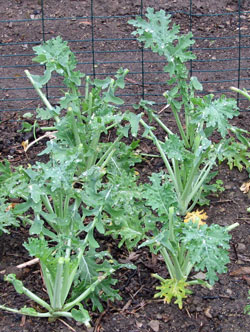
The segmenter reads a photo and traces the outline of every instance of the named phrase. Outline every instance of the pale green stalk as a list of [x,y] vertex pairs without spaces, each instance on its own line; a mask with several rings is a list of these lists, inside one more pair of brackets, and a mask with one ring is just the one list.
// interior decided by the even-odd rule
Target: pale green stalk
[[94,136],[89,146],[89,150],[91,154],[88,158],[87,161],[86,170],[90,169],[93,165],[95,165],[97,159],[98,153],[97,147],[100,139],[100,132],[96,132],[98,133],[94,133]]
[[56,277],[54,283],[54,289],[53,298],[51,303],[51,307],[55,310],[61,309],[63,305],[63,302],[61,301],[62,293],[62,287],[64,275],[64,257],[60,257],[58,260],[57,264]]
[[[39,317],[43,318],[52,317],[52,314],[50,312],[42,313],[37,312],[31,313],[33,312],[29,313],[26,313],[21,310],[15,309],[10,308],[5,306],[6,305],[0,305],[0,309],[10,312],[18,314],[31,316],[35,317]],[[70,312],[69,314],[71,315]]]
[[239,93],[245,97],[250,101],[250,95],[247,91],[247,90],[244,89],[244,90],[239,89],[235,87],[230,87],[231,90],[235,92]]
[[181,136],[184,142],[186,148],[190,148],[189,143],[185,133],[179,117],[178,112],[174,106],[175,105],[171,105],[172,109],[172,111],[174,115],[176,122],[177,125]]
[[168,171],[172,181],[173,181],[175,188],[178,188],[178,184],[176,180],[175,176],[167,158],[163,150],[162,149],[160,144],[157,138],[153,133],[151,129],[149,129],[148,125],[143,121],[145,120],[140,119],[140,123],[147,129],[148,129],[149,134],[153,140],[157,147],[160,153],[163,160]]
[[120,141],[120,140],[123,136],[124,135],[119,135],[112,144],[110,147],[109,145],[109,147],[98,161],[96,164],[96,166],[101,166],[99,167],[104,168],[105,166],[108,162],[112,156],[115,151],[115,147],[116,143]]
[[[37,85],[35,81],[33,79],[31,75],[28,70],[26,70],[24,71],[26,75],[30,81],[40,97],[47,108],[51,111],[55,110],[48,100],[44,94],[41,90]],[[58,123],[60,120],[58,116],[54,116],[56,122]]]
[[168,133],[166,134],[173,135],[173,133],[159,118],[159,117],[152,112],[152,116],[155,121]]
[[[85,299],[89,294],[93,292],[96,286],[105,279],[108,275],[106,272],[104,275],[98,277],[98,279],[86,290],[74,300],[66,304],[63,308],[64,311],[68,311],[74,307],[76,305]],[[110,273],[111,273],[115,270],[111,270]]]

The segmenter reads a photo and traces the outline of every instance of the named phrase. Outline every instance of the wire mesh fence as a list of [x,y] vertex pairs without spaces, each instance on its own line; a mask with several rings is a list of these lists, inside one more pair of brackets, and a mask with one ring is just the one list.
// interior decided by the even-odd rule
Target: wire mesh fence
[[[58,35],[69,42],[71,49],[75,52],[78,62],[78,69],[88,75],[99,78],[114,74],[121,67],[130,69],[126,81],[126,88],[122,90],[120,95],[125,101],[126,106],[136,103],[142,98],[152,100],[160,104],[164,104],[163,92],[167,89],[165,73],[163,71],[164,59],[141,46],[131,34],[133,28],[126,22],[137,15],[143,16],[147,7],[152,7],[156,10],[163,9],[172,15],[172,21],[181,25],[181,31],[185,32],[192,31],[195,42],[192,50],[198,57],[190,63],[190,74],[196,76],[202,82],[204,89],[203,93],[225,94],[232,96],[229,86],[250,89],[250,13],[247,1],[239,0],[229,1],[223,0],[219,1],[211,0],[204,1],[194,0],[151,1],[143,0],[125,0],[104,2],[100,0],[31,1],[19,0],[0,0],[1,7],[0,72],[0,110],[20,112],[33,111],[41,102],[24,74],[24,70],[28,69],[33,73],[39,74],[43,73],[43,67],[31,62],[34,55],[32,47]],[[62,82],[55,75],[46,88],[47,95],[52,103],[56,104],[63,88]],[[242,97],[237,95],[240,109],[247,110],[247,104]]]

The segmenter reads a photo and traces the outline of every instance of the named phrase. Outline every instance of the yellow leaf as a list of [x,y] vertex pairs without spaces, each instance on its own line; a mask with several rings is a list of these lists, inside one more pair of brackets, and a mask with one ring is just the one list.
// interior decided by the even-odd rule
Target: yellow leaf
[[27,149],[29,142],[30,141],[26,140],[21,143],[21,144],[25,152],[27,151]]
[[205,210],[198,211],[200,210],[195,210],[197,211],[189,212],[187,213],[184,219],[184,222],[187,223],[190,221],[191,221],[198,224],[198,226],[206,224],[203,220],[206,220],[208,217],[204,211]]

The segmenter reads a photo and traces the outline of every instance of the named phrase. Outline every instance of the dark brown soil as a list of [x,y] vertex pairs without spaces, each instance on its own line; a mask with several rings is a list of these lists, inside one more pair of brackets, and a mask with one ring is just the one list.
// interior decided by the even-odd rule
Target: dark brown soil
[[[223,180],[226,190],[218,197],[211,197],[211,205],[205,208],[210,221],[225,226],[239,221],[240,226],[232,232],[230,255],[231,261],[228,267],[228,273],[220,276],[219,280],[211,291],[197,286],[193,287],[193,295],[189,296],[181,311],[173,302],[169,305],[153,298],[157,281],[151,277],[151,273],[156,272],[166,276],[165,266],[161,260],[154,264],[147,250],[135,250],[136,258],[133,262],[138,268],[134,271],[124,270],[116,275],[119,281],[117,285],[123,300],[107,304],[103,313],[92,313],[92,331],[99,332],[177,332],[181,331],[210,332],[248,332],[250,328],[250,317],[242,314],[247,301],[247,294],[250,284],[250,276],[240,269],[250,265],[250,215],[245,211],[250,205],[250,199],[239,190],[241,184],[249,178],[246,171],[240,172],[234,168],[231,172],[225,164],[219,167],[218,178]],[[37,145],[24,156],[21,143],[25,138],[25,134],[18,132],[21,126],[20,122],[22,111],[35,107],[40,103],[38,100],[12,101],[12,99],[37,98],[33,90],[10,90],[19,87],[28,87],[28,83],[23,74],[26,65],[30,62],[31,56],[27,57],[16,56],[8,60],[8,68],[0,68],[0,77],[16,76],[16,82],[8,80],[7,86],[9,90],[4,91],[3,110],[17,109],[17,111],[1,113],[0,140],[1,159],[6,158],[14,165],[34,162],[42,146]],[[25,317],[0,311],[0,332],[28,332],[69,331],[73,328],[76,332],[85,331],[85,327],[73,321],[59,320],[50,324],[46,319]],[[30,259],[22,245],[28,235],[27,229],[21,227],[10,234],[1,236],[0,249],[0,271],[6,269],[11,272],[13,267]],[[193,29],[194,35],[225,36],[236,31],[238,25],[232,16],[202,17],[197,16]],[[47,39],[60,34],[64,39],[77,40],[83,39],[90,33],[91,25],[86,19],[81,23],[71,20],[66,22],[58,20],[46,22]],[[2,43],[41,40],[41,31],[38,23],[22,22],[24,23],[4,23],[0,38]],[[51,0],[44,3],[46,17],[60,17],[89,16],[90,1],[59,1]],[[40,15],[40,1],[0,0],[1,19],[25,19],[31,15]],[[104,2],[98,0],[94,1],[95,16],[139,14],[140,2],[128,0]],[[130,37],[131,28],[127,24],[127,17],[110,20],[99,18],[102,24],[96,23],[96,36],[100,38],[113,37]],[[195,0],[192,8],[198,13],[212,13],[237,11],[238,1],[214,0],[203,1]],[[33,305],[25,296],[16,293],[12,286],[0,279],[0,302],[11,307],[19,307]],[[42,296],[46,296],[43,290],[39,266],[35,265],[24,270],[18,275],[28,287]],[[113,53],[107,54],[99,53],[96,60],[101,65],[96,68],[97,74],[114,71],[129,57],[121,52],[115,55],[117,62],[117,67],[106,62],[115,60]],[[213,62],[214,73],[206,72],[202,62],[196,62],[195,67],[197,76],[204,82],[210,82],[214,76],[222,80],[220,69],[232,68],[235,63]],[[188,11],[190,1],[167,1],[145,1],[144,7],[153,6],[157,9],[161,8],[171,11]],[[121,50],[136,47],[135,41],[114,41],[110,44],[100,41],[98,45],[99,50]],[[211,92],[225,89],[234,84],[235,73],[228,71],[228,82],[224,82],[224,86],[210,83],[205,84],[205,90]],[[130,84],[126,94],[141,94],[140,74],[129,74]],[[4,46],[4,53],[23,54],[32,54],[32,44],[27,44],[27,50],[18,45]],[[209,39],[197,41],[196,47],[204,47],[206,42],[208,49],[201,54],[197,54],[211,59],[220,55],[208,48],[213,46]],[[150,160],[138,169],[143,178],[159,167],[154,160]],[[248,112],[242,112],[235,123],[242,128],[250,129],[250,118]],[[188,31],[189,23],[187,14],[175,14],[174,19],[181,24],[183,30]],[[112,249],[115,259],[122,260],[129,256],[125,248],[117,250],[114,242]],[[155,91],[159,94],[165,90],[163,86],[156,86],[146,85],[146,93],[154,95]],[[89,50],[90,43],[71,42],[73,50]],[[247,29],[245,34],[250,35],[249,13],[242,18],[242,23]],[[227,39],[220,39],[218,46],[228,47],[234,41]],[[77,55],[80,61],[90,60],[91,54],[83,53]],[[151,72],[161,70],[162,64],[147,65]],[[147,76],[146,81],[156,82],[159,77],[152,73]],[[91,65],[82,64],[80,69],[85,72],[91,72]],[[135,63],[126,63],[131,72],[138,71]],[[129,54],[136,60],[141,60],[141,51]],[[127,99],[128,105],[140,100],[128,95]],[[57,90],[52,88],[50,95],[56,97]],[[242,8],[247,10],[247,1],[242,1]],[[142,150],[149,148],[142,140]],[[151,54],[145,52],[145,59],[150,59]],[[228,57],[226,50],[221,50],[224,57]],[[245,70],[244,75],[248,78],[249,72]],[[159,98],[148,95],[147,99]],[[12,65],[21,65],[13,69]]]

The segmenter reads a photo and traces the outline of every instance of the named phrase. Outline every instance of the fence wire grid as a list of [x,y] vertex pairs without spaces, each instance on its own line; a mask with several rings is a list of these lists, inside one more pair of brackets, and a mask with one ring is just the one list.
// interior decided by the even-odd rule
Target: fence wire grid
[[[87,75],[98,78],[114,75],[117,69],[121,67],[130,69],[126,81],[126,88],[120,92],[120,97],[124,98],[126,106],[134,104],[142,98],[155,101],[159,105],[164,104],[163,92],[167,89],[165,73],[163,71],[164,59],[141,46],[131,34],[133,29],[126,21],[139,15],[144,16],[147,7],[152,7],[156,10],[163,9],[172,15],[172,21],[180,25],[182,31],[186,33],[191,30],[195,43],[192,50],[198,57],[189,64],[190,74],[198,77],[202,84],[204,89],[202,93],[225,94],[229,96],[235,96],[229,88],[233,86],[250,89],[250,23],[249,0],[222,1],[209,0],[205,1],[177,0],[168,1],[125,0],[104,2],[100,0],[31,1],[19,0],[0,0],[1,21],[0,54],[0,87],[1,91],[0,104],[0,111],[26,112],[35,110],[42,103],[25,75],[23,70],[27,69],[34,74],[42,74],[44,68],[38,64],[32,63],[34,55],[32,47],[59,35],[69,42],[70,47],[76,55],[78,62],[78,69]],[[44,90],[52,104],[56,104],[63,87],[62,82],[54,76]],[[247,102],[238,94],[237,98],[240,110],[248,110]]]

